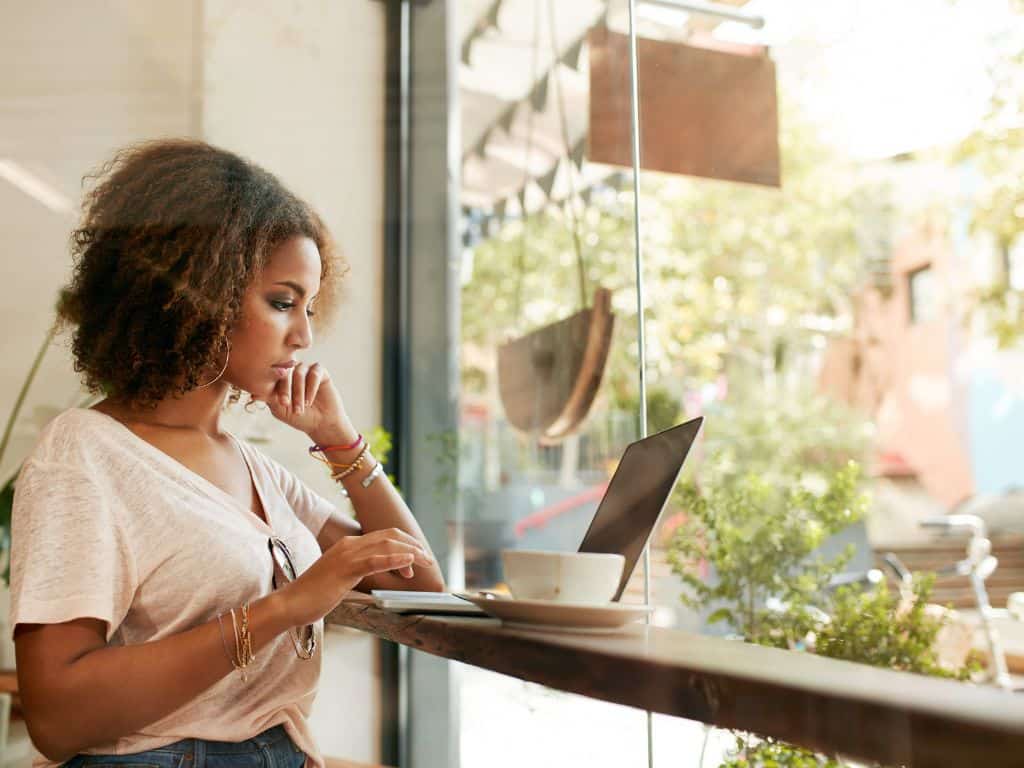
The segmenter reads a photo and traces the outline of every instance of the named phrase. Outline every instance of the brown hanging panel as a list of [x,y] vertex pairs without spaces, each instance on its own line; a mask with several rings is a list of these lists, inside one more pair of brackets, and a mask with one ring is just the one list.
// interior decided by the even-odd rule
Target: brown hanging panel
[[500,394],[508,422],[523,432],[537,435],[541,443],[555,443],[572,433],[587,415],[600,386],[610,347],[615,317],[611,311],[611,291],[600,287],[595,292],[592,306],[498,347],[498,381]]

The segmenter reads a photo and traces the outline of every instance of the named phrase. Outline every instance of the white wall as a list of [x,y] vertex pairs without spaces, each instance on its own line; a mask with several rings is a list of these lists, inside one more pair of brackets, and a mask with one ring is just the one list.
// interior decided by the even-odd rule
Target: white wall
[[[384,103],[384,4],[362,0],[330,0],[287,4],[241,0],[205,0],[204,11],[202,127],[206,139],[250,157],[278,175],[322,214],[350,264],[345,303],[333,332],[301,355],[304,361],[320,360],[334,376],[355,426],[364,430],[379,423],[381,311]],[[332,629],[324,659],[324,668],[312,723],[323,753],[363,761],[379,761],[379,676],[375,641],[362,634]],[[307,456],[308,439],[265,415],[242,416],[271,439],[261,448],[287,465],[324,496],[343,501],[322,465]]]
[[[287,3],[232,0],[75,0],[0,0],[0,149],[0,160],[12,160],[44,181],[77,210],[81,177],[126,143],[159,136],[194,135],[238,152],[267,167],[315,206],[328,223],[350,263],[347,297],[334,333],[320,339],[302,358],[321,360],[335,376],[356,426],[364,429],[379,424],[383,167],[384,5],[366,0],[304,0]],[[56,292],[71,268],[66,239],[73,224],[73,211],[54,212],[0,177],[0,283],[6,287],[0,307],[0,390],[5,418],[50,323]],[[320,690],[314,709],[312,728],[325,755],[375,762],[379,757],[379,678],[375,641],[360,633],[331,629],[327,636]],[[0,473],[5,479],[31,446],[39,427],[57,410],[74,403],[79,389],[68,351],[60,344],[51,349],[31,392]],[[322,466],[308,458],[306,438],[265,415],[235,414],[229,418],[229,428],[270,441],[259,446],[295,471],[324,496],[343,502]]]
[[[379,423],[383,175],[384,43],[384,11],[380,3],[358,0],[293,3],[286,8],[273,2],[254,3],[243,0],[205,0],[202,130],[206,139],[251,158],[282,178],[287,185],[310,202],[324,217],[351,266],[344,305],[332,332],[301,355],[304,360],[320,359],[331,372],[358,428],[369,428]],[[294,467],[309,484],[329,496],[339,495],[322,465],[307,458]],[[285,427],[268,451],[292,458],[309,447],[306,438]]]
[[[56,293],[70,270],[67,240],[78,204],[81,178],[123,144],[149,137],[188,134],[191,125],[192,41],[193,8],[189,3],[134,2],[130,0],[81,2],[0,0],[0,129],[0,161],[13,161],[66,199],[70,209],[57,213],[0,178],[0,282],[5,288],[0,307],[0,388],[4,420],[51,322]],[[77,384],[66,349],[59,345],[49,353],[23,413],[30,417],[34,408],[42,408],[35,422],[28,418],[19,426],[0,471],[5,480],[34,439],[40,421],[50,415],[45,406],[67,406],[77,392]]]

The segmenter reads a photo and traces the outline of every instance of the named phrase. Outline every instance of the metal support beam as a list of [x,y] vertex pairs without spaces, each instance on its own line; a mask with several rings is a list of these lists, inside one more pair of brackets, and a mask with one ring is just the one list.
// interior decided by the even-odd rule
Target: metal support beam
[[[393,437],[397,448],[405,443],[401,436],[408,434],[408,347],[409,327],[408,310],[409,210],[408,152],[409,96],[409,1],[384,2],[386,46],[385,56],[384,217],[382,295],[382,425]],[[381,681],[381,721],[380,746],[381,762],[388,765],[403,765],[403,751],[407,730],[407,686],[404,671],[408,650],[389,641],[381,641],[378,646]],[[385,469],[404,487],[409,482],[405,451],[394,450]]]

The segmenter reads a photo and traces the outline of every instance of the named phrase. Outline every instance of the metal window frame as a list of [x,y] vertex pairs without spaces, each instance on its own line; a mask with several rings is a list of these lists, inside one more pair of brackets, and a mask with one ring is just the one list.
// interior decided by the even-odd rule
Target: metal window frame
[[[384,0],[386,36],[385,138],[382,390],[382,423],[394,437],[394,450],[387,469],[393,473],[447,574],[453,557],[462,556],[448,551],[447,515],[459,505],[455,488],[437,488],[431,436],[458,428],[458,316],[459,117],[453,0]],[[449,661],[382,640],[379,646],[381,681],[381,756],[384,763],[402,768],[459,768],[458,689]],[[410,243],[417,243],[414,259]]]

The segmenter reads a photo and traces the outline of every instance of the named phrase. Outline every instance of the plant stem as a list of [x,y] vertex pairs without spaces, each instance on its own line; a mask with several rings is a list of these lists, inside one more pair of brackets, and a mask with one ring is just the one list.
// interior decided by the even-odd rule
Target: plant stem
[[43,343],[38,352],[31,368],[24,382],[7,422],[3,436],[0,440],[0,463],[2,463],[16,420],[25,399],[29,388],[40,366],[46,351],[56,334],[56,323],[49,330]]

